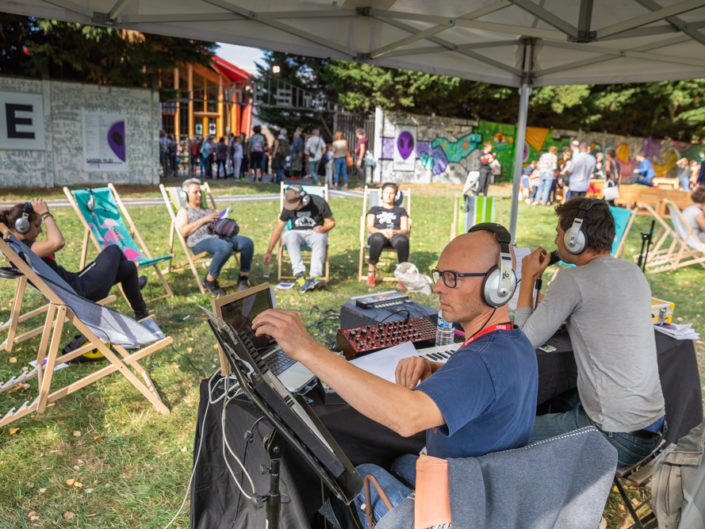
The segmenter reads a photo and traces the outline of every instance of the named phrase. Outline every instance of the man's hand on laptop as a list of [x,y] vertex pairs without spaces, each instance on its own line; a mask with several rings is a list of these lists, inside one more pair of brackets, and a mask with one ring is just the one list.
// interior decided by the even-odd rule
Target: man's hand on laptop
[[252,323],[252,328],[257,336],[268,335],[274,339],[285,353],[294,359],[303,362],[305,356],[321,346],[310,336],[296,312],[276,308],[264,311],[255,317]]

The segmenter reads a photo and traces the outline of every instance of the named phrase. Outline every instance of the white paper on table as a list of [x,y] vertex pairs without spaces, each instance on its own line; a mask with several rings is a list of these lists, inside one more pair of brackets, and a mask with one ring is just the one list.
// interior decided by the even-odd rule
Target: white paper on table
[[699,339],[699,334],[692,327],[692,323],[678,324],[671,323],[661,325],[655,324],[654,327],[657,331],[677,339],[682,340],[688,339],[695,340]]
[[418,356],[415,348],[412,342],[406,342],[372,353],[351,360],[351,363],[364,370],[391,382],[395,382],[395,371],[397,363],[402,359],[414,356]]

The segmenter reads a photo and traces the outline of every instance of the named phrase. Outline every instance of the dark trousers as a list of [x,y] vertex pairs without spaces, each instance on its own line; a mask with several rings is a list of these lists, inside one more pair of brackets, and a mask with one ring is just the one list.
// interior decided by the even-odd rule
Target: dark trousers
[[398,234],[388,240],[382,233],[374,233],[368,237],[368,243],[370,247],[369,254],[369,263],[373,265],[377,264],[383,248],[386,247],[392,247],[397,251],[398,262],[407,262],[409,257],[409,240],[407,236],[403,234]]
[[147,308],[139,288],[137,266],[127,259],[121,249],[114,245],[110,245],[101,251],[97,258],[79,273],[74,287],[78,294],[87,299],[94,301],[102,299],[108,295],[113,285],[121,283],[129,304],[135,313],[145,313]]
[[491,179],[491,168],[488,166],[480,166],[479,172],[478,191],[478,195],[483,194],[481,195],[488,196],[488,190]]

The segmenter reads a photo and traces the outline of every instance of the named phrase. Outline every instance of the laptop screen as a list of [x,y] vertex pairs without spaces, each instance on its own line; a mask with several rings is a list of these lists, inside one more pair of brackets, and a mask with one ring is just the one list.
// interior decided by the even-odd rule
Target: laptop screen
[[266,283],[244,291],[231,294],[214,300],[214,312],[236,331],[247,333],[257,350],[262,351],[277,343],[269,336],[255,336],[251,327],[253,319],[262,312],[274,307],[274,294]]

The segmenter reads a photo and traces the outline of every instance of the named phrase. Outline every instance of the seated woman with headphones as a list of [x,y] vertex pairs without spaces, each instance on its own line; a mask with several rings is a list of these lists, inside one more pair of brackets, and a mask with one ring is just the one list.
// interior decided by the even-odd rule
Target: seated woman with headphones
[[399,263],[408,261],[409,255],[409,217],[403,205],[403,196],[396,183],[384,183],[380,191],[381,205],[374,206],[368,211],[366,219],[367,230],[369,234],[368,243],[370,248],[369,253],[367,286],[375,286],[375,271],[379,258],[384,247],[391,247],[396,250]]
[[[94,302],[107,297],[113,285],[120,283],[137,320],[147,317],[149,313],[140,291],[148,279],[144,276],[138,277],[137,265],[126,258],[119,246],[110,245],[103,249],[96,259],[79,272],[70,272],[57,264],[54,254],[65,246],[64,238],[45,201],[34,197],[30,202],[16,205],[9,209],[0,212],[0,222],[6,224],[14,236],[25,243],[69,284],[81,296]],[[36,240],[42,230],[42,223],[46,229],[46,240]]]
[[238,290],[244,290],[250,287],[248,278],[254,251],[254,244],[250,238],[238,235],[236,230],[229,235],[219,235],[211,230],[211,224],[219,219],[219,212],[212,209],[202,207],[202,200],[201,181],[195,178],[191,178],[184,181],[182,185],[182,190],[186,195],[186,206],[179,209],[176,215],[176,227],[194,254],[205,252],[212,254],[211,264],[207,273],[201,282],[205,289],[212,294],[219,296],[226,294],[219,285],[217,279],[223,266],[234,252],[240,252],[241,263],[238,285]]

